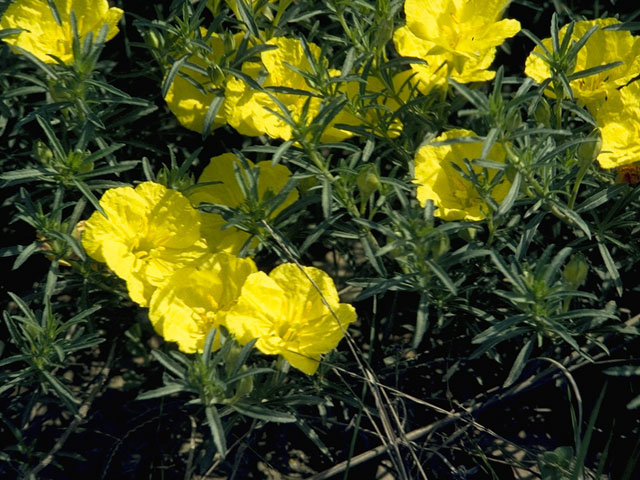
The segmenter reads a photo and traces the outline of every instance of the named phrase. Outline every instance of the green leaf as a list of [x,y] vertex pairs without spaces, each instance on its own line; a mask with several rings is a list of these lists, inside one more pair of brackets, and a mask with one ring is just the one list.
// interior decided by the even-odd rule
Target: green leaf
[[260,38],[260,32],[258,27],[255,21],[251,7],[247,4],[245,0],[236,0],[236,4],[242,21],[251,35],[256,38]]
[[283,423],[293,423],[297,420],[295,416],[289,413],[273,410],[266,407],[242,402],[238,402],[231,405],[233,409],[242,414],[249,417],[272,422]]
[[277,148],[272,157],[271,164],[274,165],[278,164],[283,155],[286,153],[289,148],[294,142],[293,140],[289,140],[284,142]]
[[490,152],[497,140],[500,132],[496,127],[490,129],[483,142],[481,154],[480,159],[487,160],[488,156]]
[[428,259],[424,259],[425,264],[429,266],[429,267],[436,275],[444,285],[453,295],[457,295],[457,289],[453,282],[446,272],[436,263]]
[[94,208],[104,216],[107,217],[98,200],[93,194],[90,190],[88,185],[77,178],[72,178],[73,183],[78,189],[87,199],[94,207]]
[[162,352],[158,350],[152,350],[151,354],[167,369],[173,373],[178,377],[184,379],[186,375],[186,370],[177,363]]
[[45,370],[40,370],[40,373],[53,388],[59,397],[72,412],[77,412],[77,406],[80,402],[75,398],[69,389],[65,386],[56,378],[52,374]]
[[576,72],[568,76],[568,80],[572,81],[576,79],[582,78],[597,74],[610,69],[614,68],[623,64],[625,62],[617,61],[607,64],[601,65]]
[[330,219],[332,210],[332,187],[330,182],[325,178],[323,178],[322,183],[322,192],[321,203],[322,207],[323,215],[325,219]]
[[136,397],[136,400],[147,400],[161,397],[171,395],[177,393],[189,391],[184,384],[178,383],[172,383],[162,387],[141,393]]
[[14,262],[11,270],[16,270],[35,253],[40,251],[40,244],[36,241],[22,249],[20,253]]
[[611,255],[607,247],[603,242],[598,239],[598,248],[607,270],[616,288],[617,293],[621,298],[623,295],[623,289],[622,280],[620,276],[619,272]]
[[416,324],[414,333],[412,341],[412,348],[416,349],[420,344],[428,328],[429,322],[429,302],[426,294],[422,292],[420,299],[418,308],[416,316]]
[[508,193],[500,204],[497,212],[497,216],[504,216],[512,207],[515,201],[518,197],[520,192],[520,188],[522,177],[520,173],[521,172],[517,172],[514,177],[510,188]]
[[203,122],[203,126],[201,134],[203,140],[207,138],[209,134],[210,134],[219,111],[223,104],[225,99],[224,95],[217,95],[211,102],[205,115]]
[[162,98],[165,98],[170,87],[173,82],[178,71],[188,59],[190,55],[189,54],[185,54],[175,62],[174,62],[166,76],[164,80],[162,85],[161,92]]
[[531,353],[536,342],[536,335],[532,335],[522,348],[515,360],[507,377],[507,378],[503,384],[503,388],[506,388],[513,384],[520,376],[526,364],[529,359]]
[[56,136],[53,130],[48,122],[41,116],[36,114],[35,116],[37,121],[45,133],[48,139],[54,154],[57,159],[63,161],[67,156],[65,151],[62,145]]
[[592,195],[574,209],[578,213],[587,212],[605,203],[614,198],[619,196],[619,194],[625,191],[629,188],[627,184],[618,184],[599,191]]
[[214,405],[207,405],[205,408],[205,412],[207,420],[212,436],[212,438],[217,449],[223,459],[226,455],[227,448],[226,441],[226,436],[218,411]]

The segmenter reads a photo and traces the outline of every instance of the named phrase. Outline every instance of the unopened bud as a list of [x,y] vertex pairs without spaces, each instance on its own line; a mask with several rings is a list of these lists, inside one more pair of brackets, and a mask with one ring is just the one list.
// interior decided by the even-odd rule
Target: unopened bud
[[579,287],[585,282],[588,271],[588,263],[582,254],[574,254],[564,269],[563,274],[564,280],[575,288]]
[[591,164],[598,156],[600,152],[602,143],[601,137],[599,132],[596,128],[593,133],[588,136],[585,142],[581,143],[577,150],[577,157],[581,165],[587,164]]
[[551,110],[549,103],[542,97],[534,110],[533,115],[536,122],[545,126],[548,127],[550,126]]
[[154,30],[148,30],[144,37],[147,43],[151,48],[158,49],[162,48],[164,45],[164,38],[161,34]]
[[518,129],[522,123],[522,116],[518,110],[513,110],[507,115],[506,122],[506,126],[508,130],[513,131]]
[[45,143],[40,140],[35,140],[33,147],[34,156],[42,162],[46,166],[51,166],[53,158],[53,154],[51,150]]
[[367,164],[359,173],[356,179],[356,183],[360,191],[362,203],[366,203],[374,192],[379,189],[381,184],[379,178],[375,165],[371,164]]

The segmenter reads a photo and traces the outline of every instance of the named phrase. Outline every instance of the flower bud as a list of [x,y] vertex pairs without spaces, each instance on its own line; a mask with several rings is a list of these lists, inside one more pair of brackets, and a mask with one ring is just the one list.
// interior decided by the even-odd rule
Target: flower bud
[[362,203],[366,203],[372,195],[381,185],[375,165],[371,164],[367,164],[359,173],[356,180],[356,183],[360,191]]
[[145,33],[144,37],[148,45],[152,48],[157,50],[164,46],[164,38],[161,34],[154,30],[150,30]]
[[40,140],[36,140],[33,145],[34,156],[42,162],[46,166],[51,166],[53,158],[53,154],[51,150],[45,143]]
[[563,271],[563,279],[568,283],[575,288],[579,287],[585,282],[588,271],[588,263],[582,254],[575,254],[571,256],[570,260],[565,267]]
[[92,171],[94,167],[93,161],[86,161],[86,158],[89,156],[90,152],[77,149],[68,153],[67,158],[67,166],[75,172],[80,173],[87,173]]
[[513,131],[517,129],[522,123],[522,116],[518,110],[513,110],[507,115],[506,122],[506,126],[508,130]]
[[542,124],[546,127],[550,127],[551,109],[549,104],[543,97],[538,103],[535,108],[533,114],[534,118],[538,124]]
[[577,157],[581,165],[587,164],[591,164],[598,156],[600,152],[602,142],[599,130],[595,129],[587,138],[586,141],[580,144],[577,150]]

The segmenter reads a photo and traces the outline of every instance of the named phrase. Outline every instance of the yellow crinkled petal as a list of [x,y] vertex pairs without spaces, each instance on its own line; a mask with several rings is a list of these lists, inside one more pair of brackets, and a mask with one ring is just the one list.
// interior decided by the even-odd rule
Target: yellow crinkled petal
[[94,212],[85,224],[85,228],[82,234],[82,243],[85,250],[90,257],[100,262],[107,262],[108,258],[112,260],[119,257],[117,253],[122,246],[126,247],[136,242],[140,232],[147,231],[148,205],[131,187],[118,187],[107,190],[100,200],[100,204],[107,216],[103,216],[100,212]]
[[[296,368],[311,376],[317,370],[321,356],[336,347],[343,336],[343,330],[356,319],[356,313],[351,305],[339,303],[338,295],[332,280],[327,274],[313,267],[303,267],[304,273],[296,264],[282,264],[274,269],[269,276],[261,272],[251,275],[244,285],[238,303],[227,312],[225,319],[229,331],[234,334],[241,344],[257,337],[256,348],[267,354],[280,354]],[[319,294],[309,277],[322,292],[323,296]],[[323,303],[323,297],[330,306],[331,310]],[[333,316],[331,309],[339,319]]]
[[498,46],[507,38],[514,36],[520,29],[520,24],[515,19],[500,20],[509,2],[505,0],[468,0],[464,1],[454,0],[406,0],[404,9],[407,20],[407,26],[418,36],[423,39],[432,41],[448,50],[455,51],[461,54],[467,54]]
[[163,283],[173,272],[206,253],[208,245],[200,239],[200,214],[183,195],[153,182],[143,182],[134,189],[130,187],[120,187],[108,190],[101,198],[100,203],[108,218],[95,211],[87,221],[82,236],[82,243],[89,256],[105,263],[118,276],[126,280],[131,298],[142,306],[146,305],[154,289]]
[[[150,302],[149,317],[157,333],[167,341],[177,343],[180,350],[186,353],[202,352],[206,336],[210,329],[223,326],[221,313],[232,306],[240,295],[242,286],[249,275],[258,271],[254,263],[250,258],[242,259],[226,253],[218,253],[205,256],[193,264],[175,272],[163,286],[155,291]],[[217,335],[212,348],[217,349],[221,343]]]
[[[628,31],[618,30],[603,30],[608,26],[621,23],[612,17],[585,21],[579,21],[574,24],[574,31],[571,37],[573,41],[579,40],[588,30],[594,26],[600,27],[587,41],[577,54],[574,72],[578,72],[622,60],[623,64],[594,75],[572,80],[570,85],[575,97],[593,112],[597,108],[597,104],[613,91],[625,84],[640,73],[640,37],[634,36]],[[542,53],[540,48],[536,47],[525,61],[525,74],[540,84],[552,76],[548,65],[538,54]],[[548,50],[552,51],[552,42],[549,37],[541,41]],[[569,25],[564,25],[559,32],[559,38],[563,39]],[[545,92],[551,96],[551,91]]]
[[157,287],[161,286],[175,271],[198,259],[210,251],[205,241],[199,240],[193,244],[187,247],[176,249],[160,246],[147,251],[134,251],[134,262],[130,274],[122,277],[126,280],[129,293],[132,300],[142,306],[147,306],[151,296]]
[[[309,89],[305,80],[301,74],[290,68],[287,64],[305,72],[312,72],[312,69],[302,44],[300,40],[283,37],[275,37],[267,42],[267,45],[275,45],[277,48],[261,52],[261,59],[265,67],[269,73],[268,80],[268,84],[272,86],[286,86],[292,88],[298,88],[304,90]],[[320,57],[321,49],[313,43],[308,42],[309,50],[316,60]]]
[[[417,196],[420,203],[423,207],[428,200],[432,200],[437,208],[434,215],[445,220],[459,220],[478,221],[484,219],[488,208],[472,184],[461,176],[452,163],[465,170],[464,159],[472,160],[480,157],[482,149],[482,141],[475,143],[461,143],[441,146],[431,145],[425,145],[418,150],[415,160],[415,178],[412,182],[418,184]],[[472,131],[460,129],[447,131],[433,141],[439,142],[453,138],[475,136]],[[492,190],[492,197],[498,202],[502,201],[510,189],[510,182],[505,179]],[[495,145],[490,152],[489,157],[492,161],[503,162],[506,154],[500,145]]]
[[76,17],[79,37],[81,42],[87,34],[91,32],[95,40],[104,24],[109,27],[106,38],[107,42],[119,32],[117,25],[123,13],[121,9],[114,7],[110,8],[106,0],[54,0],[61,20],[61,25],[57,24],[47,2],[42,0],[17,0],[8,7],[0,20],[0,29],[17,28],[25,29],[21,33],[2,38],[7,44],[27,50],[40,60],[46,63],[56,63],[51,55],[58,57],[63,63],[70,64],[73,60],[72,44],[73,38],[69,14],[73,10]]
[[631,164],[640,161],[640,82],[636,81],[621,89],[610,92],[606,100],[602,102],[595,114],[596,121],[599,126],[602,139],[601,152],[597,159],[601,168],[609,169]]
[[263,339],[258,349],[267,354],[277,354],[279,349],[269,348],[269,343],[264,340],[273,334],[273,320],[283,316],[286,306],[286,298],[284,292],[273,279],[263,272],[259,271],[249,276],[243,286],[241,295],[237,302],[225,315],[225,323],[228,329],[236,338],[240,344],[245,344],[254,338]]
[[148,229],[143,241],[150,245],[160,245],[169,249],[181,249],[189,247],[200,239],[200,213],[193,208],[189,199],[180,193],[153,182],[144,182],[135,187],[135,192],[147,202],[149,220],[147,224]]

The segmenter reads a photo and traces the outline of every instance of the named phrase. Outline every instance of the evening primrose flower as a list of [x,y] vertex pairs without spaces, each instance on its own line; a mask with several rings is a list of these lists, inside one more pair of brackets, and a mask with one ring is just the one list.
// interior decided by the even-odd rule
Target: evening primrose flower
[[131,299],[142,306],[146,306],[154,290],[165,282],[171,274],[207,252],[206,243],[200,239],[200,214],[183,195],[154,182],[144,182],[135,187],[119,187],[106,190],[99,202],[107,217],[95,211],[86,222],[82,237],[82,245],[90,257],[105,264],[118,276],[126,281]]
[[[601,27],[591,35],[583,47],[578,51],[573,72],[579,72],[584,70],[619,61],[624,63],[599,73],[585,77],[572,80],[570,86],[575,97],[591,110],[597,107],[597,103],[618,88],[626,84],[640,73],[640,37],[634,36],[628,31],[618,30],[605,30],[604,27],[620,24],[619,20],[612,18],[606,18],[584,21],[579,21],[574,24],[574,30],[571,37],[571,41],[578,41],[593,26]],[[525,62],[525,74],[540,84],[552,76],[548,63],[541,57],[542,50],[536,46]],[[553,52],[552,40],[548,38],[541,41],[549,51]],[[569,25],[565,25],[559,32],[560,42],[566,34]]]
[[242,291],[237,303],[228,310],[224,317],[229,332],[234,335],[240,344],[244,344],[257,337],[256,348],[263,353],[270,355],[282,355],[294,367],[309,375],[316,373],[322,355],[334,349],[342,338],[348,325],[357,319],[355,309],[349,304],[340,303],[337,291],[331,278],[323,271],[313,267],[300,267],[290,262],[278,266],[268,275],[263,272],[254,273],[249,276],[242,287]]
[[[225,78],[221,71],[219,78],[213,80],[209,77],[187,67],[182,67],[175,76],[165,96],[165,100],[169,108],[183,126],[188,129],[200,133],[204,127],[204,120],[212,101],[223,94]],[[213,53],[208,60],[212,62],[217,63],[225,52],[224,40],[218,35],[213,32],[207,42]],[[221,106],[211,126],[212,130],[226,123],[224,110]],[[205,59],[193,54],[187,61],[196,66],[206,70],[207,66]],[[201,27],[200,32],[203,37],[207,35],[207,30]],[[193,84],[194,80],[199,85]],[[189,79],[183,77],[188,75]]]
[[432,88],[444,85],[448,76],[461,83],[490,80],[495,77],[495,72],[488,70],[494,58],[496,47],[519,32],[520,24],[517,20],[509,19],[500,20],[509,2],[508,0],[437,0],[406,0],[404,7],[406,18],[406,25],[396,30],[393,37],[397,51],[403,56],[416,57],[426,60],[426,64],[412,64],[412,68],[421,82],[420,86],[423,93],[428,93]]
[[[240,166],[242,162],[233,154],[227,153],[216,157],[211,158],[209,165],[205,168],[198,181],[202,185],[197,187],[189,197],[195,206],[204,203],[219,204],[234,208],[241,208],[247,204],[236,177],[234,165]],[[222,229],[227,222],[218,214],[203,212],[201,217],[202,225],[202,236],[207,240],[209,247],[212,251],[224,251],[237,254],[250,237],[249,233],[233,227]],[[251,161],[246,160],[249,168],[257,167],[259,172],[257,187],[259,201],[266,200],[269,195],[275,195],[281,191],[289,180],[292,172],[285,166],[280,164],[272,165],[270,161],[259,162],[255,166]],[[268,213],[267,220],[274,218],[283,210],[298,199],[298,193],[294,188],[281,205]]]
[[[239,258],[234,255],[221,252],[206,255],[174,273],[163,286],[156,290],[150,301],[149,317],[156,332],[169,342],[176,342],[180,350],[186,353],[202,352],[207,334],[211,328],[220,328],[222,317],[221,313],[233,306],[240,294],[242,286],[249,275],[257,271],[255,264],[250,258]],[[221,336],[217,335],[212,349],[219,348]]]
[[77,20],[78,35],[81,42],[87,34],[92,33],[96,37],[104,25],[108,25],[108,32],[105,41],[112,39],[118,32],[117,24],[124,12],[120,9],[115,7],[109,7],[107,0],[54,0],[62,25],[58,25],[48,4],[45,0],[17,0],[11,3],[0,20],[0,29],[23,29],[22,32],[4,37],[3,41],[10,45],[26,50],[45,63],[57,63],[51,55],[59,58],[64,64],[71,64],[73,60],[73,36],[69,12],[73,11]]
[[[481,156],[482,146],[482,140],[471,143],[458,143],[446,145],[425,145],[418,150],[415,159],[415,178],[412,182],[418,184],[417,197],[423,207],[428,200],[432,200],[437,208],[434,215],[445,220],[458,220],[479,221],[485,218],[488,208],[486,204],[472,183],[463,177],[453,164],[466,171],[464,159],[472,160]],[[476,136],[471,130],[455,129],[445,132],[433,141],[440,142],[454,138]],[[505,179],[492,190],[491,195],[498,203],[504,199],[510,188],[510,182]],[[498,162],[503,162],[505,158],[505,151],[500,145],[496,144],[489,153],[489,159]],[[489,180],[496,174],[490,174]],[[475,171],[480,172],[480,168]]]
[[640,161],[640,82],[636,81],[623,88],[609,92],[606,99],[600,103],[595,113],[595,118],[600,130],[602,140],[601,151],[597,159],[601,168],[609,169],[631,164]]

